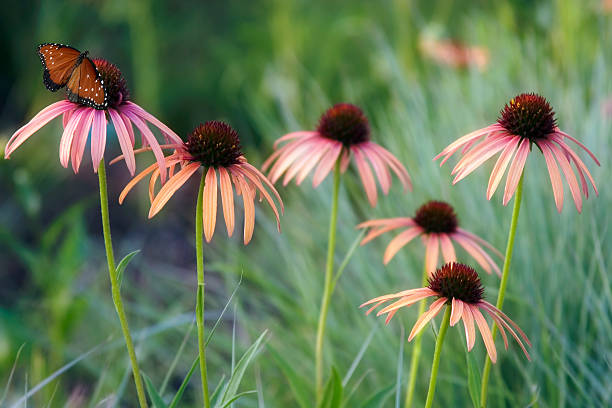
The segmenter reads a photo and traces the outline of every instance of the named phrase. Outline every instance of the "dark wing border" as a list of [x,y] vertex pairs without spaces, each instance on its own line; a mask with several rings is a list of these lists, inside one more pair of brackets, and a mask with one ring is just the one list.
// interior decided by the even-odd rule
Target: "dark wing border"
[[[79,50],[71,46],[59,43],[41,43],[37,48],[37,53],[42,64],[44,69],[43,74],[43,82],[46,88],[51,91],[54,92],[60,89],[67,84],[58,84],[53,81],[50,76],[50,73],[47,67],[44,57],[40,51],[43,47],[48,46],[53,46],[64,47],[72,49],[81,54]],[[79,60],[72,69],[73,70],[79,64]]]

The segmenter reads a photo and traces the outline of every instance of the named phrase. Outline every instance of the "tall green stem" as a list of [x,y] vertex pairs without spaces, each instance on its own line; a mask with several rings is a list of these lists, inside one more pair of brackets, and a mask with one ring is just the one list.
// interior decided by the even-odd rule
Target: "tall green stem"
[[322,397],[323,389],[323,347],[326,324],[330,300],[333,288],[333,270],[336,234],[337,219],[340,178],[340,159],[338,159],[334,167],[332,205],[329,229],[327,258],[324,288],[317,330],[315,357],[316,383],[317,402]]
[[451,307],[446,305],[444,316],[438,334],[435,346],[434,356],[432,364],[430,381],[428,391],[425,408],[429,408],[432,406],[435,390],[440,359],[441,351],[444,338],[448,329],[451,311]]
[[200,183],[197,200],[195,223],[196,258],[197,262],[197,288],[196,311],[196,320],[198,336],[198,343],[203,399],[205,408],[210,408],[210,402],[207,378],[206,358],[204,328],[204,300],[205,296],[203,246],[203,192],[205,181],[205,176],[206,172],[203,172]]
[[[421,350],[423,330],[416,337],[414,342],[410,369],[409,380],[406,393],[405,408],[411,407],[414,394]],[[427,270],[426,263],[424,263],[422,279],[422,286],[425,287],[428,283],[429,271]],[[420,316],[425,312],[426,304],[426,298],[420,302],[418,316]]]
[[[501,310],[503,305],[510,265],[512,257],[517,225],[520,209],[522,197],[523,182],[524,172],[519,181],[516,192],[511,222],[502,272],[502,276],[497,299],[496,307]],[[489,377],[491,368],[491,361],[487,356],[483,370],[483,374],[481,388],[481,393],[480,402],[482,408],[486,407],[488,388]],[[497,325],[494,323],[492,331],[493,340],[495,340],[497,332]]]
[[131,363],[135,385],[139,402],[141,408],[147,408],[147,403],[146,398],[135,351],[121,297],[116,268],[111,236],[108,206],[108,200],[105,164],[103,159],[99,163],[98,171],[100,194],[100,203],[103,232],[105,247],[111,285],[112,297],[117,314],[119,318],[123,334]]

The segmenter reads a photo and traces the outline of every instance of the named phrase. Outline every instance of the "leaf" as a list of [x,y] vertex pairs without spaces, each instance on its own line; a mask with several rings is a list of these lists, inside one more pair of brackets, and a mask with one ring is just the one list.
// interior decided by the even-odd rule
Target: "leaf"
[[283,358],[283,356],[270,346],[268,346],[268,351],[272,357],[276,361],[284,376],[289,381],[289,386],[300,408],[307,408],[313,406],[310,402],[309,386],[307,384],[294,370],[290,364]]
[[395,390],[396,386],[395,384],[392,384],[376,392],[364,402],[361,406],[361,408],[381,408],[389,397],[392,395]]
[[175,408],[179,402],[192,376],[199,364],[199,355],[193,362],[191,367],[183,381],[181,385],[177,391],[168,408]]
[[250,390],[252,391],[247,391],[240,393],[236,395],[226,403],[223,407],[224,408],[229,407],[232,403],[236,401],[242,397],[251,394],[255,394],[258,392],[255,390]]
[[467,366],[468,376],[468,388],[470,397],[472,401],[473,406],[476,408],[480,407],[480,386],[481,382],[480,373],[479,369],[478,369],[472,353],[468,352],[467,348],[465,346],[464,348],[466,355]]
[[338,408],[342,405],[343,391],[342,381],[335,367],[332,367],[332,372],[330,377],[325,387],[323,397],[319,405],[319,408]]
[[225,374],[223,374],[217,385],[210,398],[211,406],[217,407],[219,404],[218,398],[219,399],[223,390],[225,389],[226,385],[224,382],[225,378]]
[[267,334],[267,330],[265,330],[259,337],[246,351],[238,362],[229,379],[222,399],[221,400],[221,406],[225,406],[237,393],[238,388],[241,382],[246,369],[251,361],[256,355],[259,350],[264,339]]
[[136,250],[132,252],[131,252],[124,257],[119,263],[116,268],[116,273],[117,281],[119,288],[121,288],[124,272],[132,258],[137,254],[141,251],[140,250]]
[[146,389],[149,396],[155,408],[167,408],[167,406],[155,388],[150,378],[146,374],[142,373],[142,376],[144,380]]

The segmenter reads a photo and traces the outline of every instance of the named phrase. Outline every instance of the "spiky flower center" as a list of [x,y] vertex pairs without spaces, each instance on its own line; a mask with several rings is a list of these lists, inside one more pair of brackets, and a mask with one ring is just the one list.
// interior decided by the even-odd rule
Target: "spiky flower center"
[[104,59],[94,59],[93,61],[104,84],[105,92],[107,93],[108,103],[110,107],[117,107],[128,100],[130,96],[126,81],[117,66]]
[[209,121],[196,127],[189,135],[185,144],[185,148],[195,161],[201,162],[204,167],[228,167],[239,162],[238,158],[242,155],[240,141],[237,133],[232,127],[225,123],[220,121]]
[[457,216],[452,206],[445,202],[432,200],[424,204],[417,210],[416,214],[413,218],[416,223],[424,229],[426,233],[451,233],[456,231],[458,224]]
[[475,304],[482,300],[484,296],[484,291],[478,274],[474,269],[464,264],[458,263],[447,263],[435,271],[428,280],[428,287],[442,297],[446,297],[450,301],[454,298],[470,304]]
[[497,122],[510,133],[530,140],[530,142],[534,142],[545,137],[554,131],[556,124],[555,114],[551,106],[545,98],[535,93],[523,93],[510,100],[501,111]]
[[346,103],[341,103],[333,106],[326,111],[320,118],[317,130],[324,137],[341,142],[347,147],[364,142],[369,140],[370,130],[368,120],[361,109],[354,105]]

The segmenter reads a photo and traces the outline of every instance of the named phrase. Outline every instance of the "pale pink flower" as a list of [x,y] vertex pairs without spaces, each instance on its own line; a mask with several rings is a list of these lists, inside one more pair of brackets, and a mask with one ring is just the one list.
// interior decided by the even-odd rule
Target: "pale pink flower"
[[[334,105],[323,114],[316,131],[301,131],[290,133],[278,139],[274,145],[275,151],[261,167],[265,171],[270,168],[268,175],[271,181],[275,184],[284,173],[283,185],[287,185],[294,177],[298,185],[307,177],[310,172],[314,170],[313,187],[317,187],[333,169],[336,162],[340,158],[342,173],[346,170],[352,157],[360,175],[366,194],[371,205],[375,207],[377,200],[377,189],[372,169],[375,173],[384,194],[388,193],[391,183],[390,169],[396,174],[405,189],[412,188],[410,177],[403,165],[389,151],[370,141],[370,129],[368,120],[359,107],[344,103]],[[278,149],[278,144],[288,142]]]
[[409,306],[429,297],[437,297],[426,312],[421,315],[411,330],[408,341],[410,341],[447,305],[451,306],[450,327],[456,325],[459,321],[463,320],[468,351],[472,349],[476,340],[475,325],[479,330],[484,342],[488,355],[494,364],[497,359],[497,353],[492,334],[488,324],[481,311],[486,312],[498,326],[503,339],[506,350],[508,349],[508,339],[506,329],[518,343],[528,360],[530,356],[525,347],[522,340],[531,347],[531,344],[524,332],[508,316],[484,299],[484,291],[479,276],[473,268],[460,263],[448,263],[441,267],[429,278],[427,287],[408,290],[375,298],[363,303],[360,307],[374,304],[365,314],[368,314],[390,300],[398,299],[377,312],[377,316],[387,313],[386,324],[400,308]]
[[[464,178],[490,158],[501,152],[490,176],[487,191],[487,199],[491,198],[509,165],[503,200],[503,205],[507,204],[515,193],[528,156],[534,144],[542,153],[546,163],[551,181],[556,206],[559,212],[562,208],[564,191],[559,166],[566,179],[578,212],[582,209],[582,194],[588,199],[589,190],[585,175],[589,180],[597,196],[598,191],[592,176],[584,163],[566,143],[566,139],[573,141],[590,155],[597,165],[601,165],[593,153],[577,140],[557,127],[554,112],[544,97],[533,93],[519,95],[511,100],[500,113],[500,117],[496,123],[463,136],[446,147],[434,160],[443,157],[441,165],[460,149],[462,157],[452,171],[455,176],[453,184]],[[574,167],[580,178],[580,187],[575,174]]]
[[473,66],[481,71],[485,70],[489,62],[489,50],[483,47],[467,45],[455,40],[446,40],[434,38],[430,36],[422,36],[419,42],[419,47],[422,53],[427,57],[441,65],[445,65],[454,68],[466,68]]
[[453,262],[457,260],[453,242],[461,247],[476,260],[481,267],[488,273],[494,271],[500,276],[500,269],[491,257],[482,247],[483,245],[500,258],[503,259],[503,255],[491,245],[479,237],[459,227],[457,217],[452,206],[442,201],[430,201],[420,206],[414,217],[402,217],[370,220],[359,224],[356,228],[372,228],[362,241],[361,246],[386,232],[397,229],[406,228],[391,241],[384,252],[383,261],[386,265],[401,248],[417,237],[421,236],[425,249],[425,267],[429,274],[433,273],[439,264],[440,248],[444,262]]
[[[158,163],[153,164],[132,179],[120,194],[119,203],[122,204],[128,192],[140,181],[150,174],[149,195],[151,203],[149,218],[155,216],[165,205],[177,190],[201,169],[206,172],[203,193],[203,230],[207,242],[211,241],[214,233],[217,219],[218,195],[220,195],[228,236],[232,236],[235,223],[233,184],[237,196],[242,196],[244,208],[244,245],[249,244],[254,231],[255,213],[254,201],[259,191],[261,200],[265,198],[276,216],[277,226],[280,233],[280,222],[279,213],[273,200],[267,189],[272,192],[283,211],[284,207],[280,196],[270,181],[256,168],[247,162],[241,151],[240,141],[237,132],[227,124],[217,121],[209,121],[195,128],[185,143],[165,147],[174,148],[175,152],[165,158],[164,164],[160,167]],[[156,194],[154,189],[161,170],[170,169],[170,178]],[[110,163],[113,163],[124,157],[120,156]],[[151,150],[146,148],[139,151]]]
[[[135,171],[134,147],[135,143],[134,125],[141,132],[143,146],[150,146],[158,162],[163,165],[164,157],[160,144],[148,126],[149,123],[159,129],[168,143],[181,143],[180,137],[168,127],[141,107],[129,100],[129,93],[121,73],[116,66],[102,59],[95,59],[94,63],[105,85],[105,90],[108,94],[108,106],[104,109],[99,109],[66,100],[56,102],[43,109],[26,124],[13,134],[5,148],[5,158],[8,159],[12,153],[37,131],[59,115],[63,116],[63,134],[60,141],[59,156],[61,165],[66,168],[71,161],[73,172],[78,173],[90,131],[91,155],[94,173],[98,166],[104,155],[106,145],[107,119],[112,122],[130,174],[134,175]],[[165,181],[166,171],[161,173],[161,180]]]

